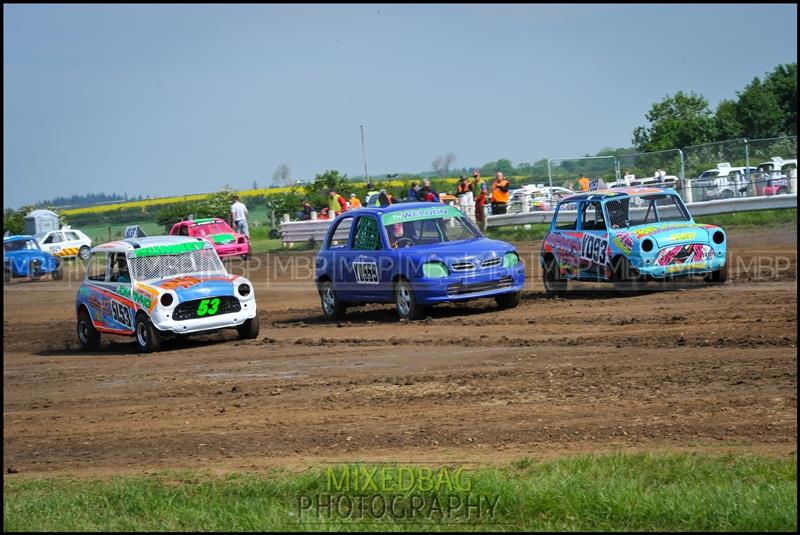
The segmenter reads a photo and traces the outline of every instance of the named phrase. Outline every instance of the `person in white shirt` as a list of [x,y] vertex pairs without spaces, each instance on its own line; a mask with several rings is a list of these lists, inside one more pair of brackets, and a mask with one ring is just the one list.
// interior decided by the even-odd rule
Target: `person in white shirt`
[[231,216],[236,232],[243,235],[249,239],[249,230],[246,216],[247,218],[248,211],[245,205],[240,202],[239,196],[234,196],[234,201],[231,207]]

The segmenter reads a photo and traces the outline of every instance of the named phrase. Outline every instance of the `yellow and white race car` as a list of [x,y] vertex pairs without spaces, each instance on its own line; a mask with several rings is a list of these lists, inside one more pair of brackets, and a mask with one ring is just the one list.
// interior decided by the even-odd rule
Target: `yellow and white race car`
[[92,247],[92,240],[85,234],[79,230],[64,225],[60,230],[56,230],[39,233],[34,236],[42,250],[55,256],[60,258],[75,257],[79,257],[84,261],[89,257],[89,253]]

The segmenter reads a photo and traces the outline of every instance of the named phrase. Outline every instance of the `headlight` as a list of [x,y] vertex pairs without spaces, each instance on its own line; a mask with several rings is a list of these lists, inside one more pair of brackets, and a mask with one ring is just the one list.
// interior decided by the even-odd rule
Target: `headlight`
[[713,239],[714,243],[719,245],[723,243],[725,241],[725,237],[723,232],[718,230],[719,231],[714,232],[713,237]]
[[428,262],[423,264],[423,273],[426,278],[440,278],[448,276],[448,270],[445,264],[441,262]]
[[514,267],[519,264],[520,259],[516,252],[509,252],[504,255],[503,260],[503,267],[508,268]]
[[238,285],[237,291],[241,296],[246,297],[251,293],[252,289],[250,285],[246,283],[245,283]]
[[160,298],[160,302],[162,306],[167,307],[171,306],[174,300],[174,299],[171,293],[163,293]]
[[642,241],[641,246],[642,251],[647,252],[648,252],[652,251],[654,246],[653,241],[649,239],[646,239]]

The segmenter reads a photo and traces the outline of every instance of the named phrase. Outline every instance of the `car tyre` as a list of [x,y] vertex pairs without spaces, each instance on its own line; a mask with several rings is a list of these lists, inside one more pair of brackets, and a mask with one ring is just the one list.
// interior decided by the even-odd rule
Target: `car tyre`
[[724,266],[719,269],[705,275],[704,280],[707,284],[712,285],[721,285],[725,283],[727,279],[727,262]]
[[51,273],[52,279],[55,281],[61,280],[63,277],[63,268],[64,267],[60,266],[57,268]]
[[241,255],[241,259],[244,261],[247,261],[249,258],[249,254],[247,253],[245,253]]
[[94,326],[88,312],[85,308],[81,308],[78,314],[77,331],[79,342],[82,348],[86,350],[93,350],[98,348],[100,343],[101,335]]
[[79,258],[83,261],[85,261],[89,258],[90,254],[90,249],[89,247],[84,245],[80,247],[78,254]]
[[255,317],[247,320],[242,324],[237,327],[238,334],[240,339],[254,339],[258,337],[259,331],[259,317],[257,313]]
[[543,273],[543,282],[545,290],[548,296],[555,296],[563,294],[567,288],[567,280],[561,277],[558,263],[555,257],[550,256],[545,262]]
[[508,293],[499,295],[495,297],[498,306],[502,309],[509,309],[517,307],[519,305],[521,298],[521,290],[516,292]]
[[633,268],[627,258],[619,256],[614,265],[614,285],[619,296],[630,296],[638,294],[641,290],[642,278],[638,271]]
[[161,338],[161,333],[156,329],[147,315],[143,313],[136,315],[135,328],[135,337],[137,345],[141,352],[147,353],[158,352],[160,348]]
[[402,320],[417,320],[423,317],[425,310],[417,301],[412,287],[409,281],[402,279],[395,284],[395,302],[398,315]]
[[338,320],[344,318],[346,311],[346,306],[338,297],[332,283],[328,281],[320,285],[320,292],[321,304],[324,316],[330,320]]
[[5,283],[9,283],[11,280],[11,271],[8,269],[4,269],[4,281]]

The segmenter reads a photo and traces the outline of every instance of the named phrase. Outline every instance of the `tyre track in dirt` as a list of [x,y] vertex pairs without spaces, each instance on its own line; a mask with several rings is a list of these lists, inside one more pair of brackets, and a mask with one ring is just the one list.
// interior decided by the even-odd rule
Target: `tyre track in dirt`
[[[74,285],[46,281],[29,288],[15,284],[4,288],[4,465],[26,473],[114,474],[161,468],[210,468],[223,471],[352,459],[494,461],[527,455],[540,457],[592,451],[657,449],[750,451],[784,454],[796,451],[797,392],[796,233],[793,242],[784,236],[775,241],[773,256],[790,257],[793,268],[769,277],[735,276],[723,288],[681,283],[677,289],[625,298],[589,287],[563,299],[544,298],[539,280],[530,278],[520,307],[500,312],[491,299],[433,308],[425,321],[398,323],[390,306],[373,305],[351,310],[343,322],[323,322],[313,287],[282,275],[256,282],[263,331],[257,340],[239,342],[233,332],[166,341],[161,354],[140,356],[133,343],[120,338],[105,338],[101,352],[82,353],[74,339]],[[750,259],[770,244],[771,234],[731,236],[735,253]],[[287,259],[265,257],[264,265]]]

